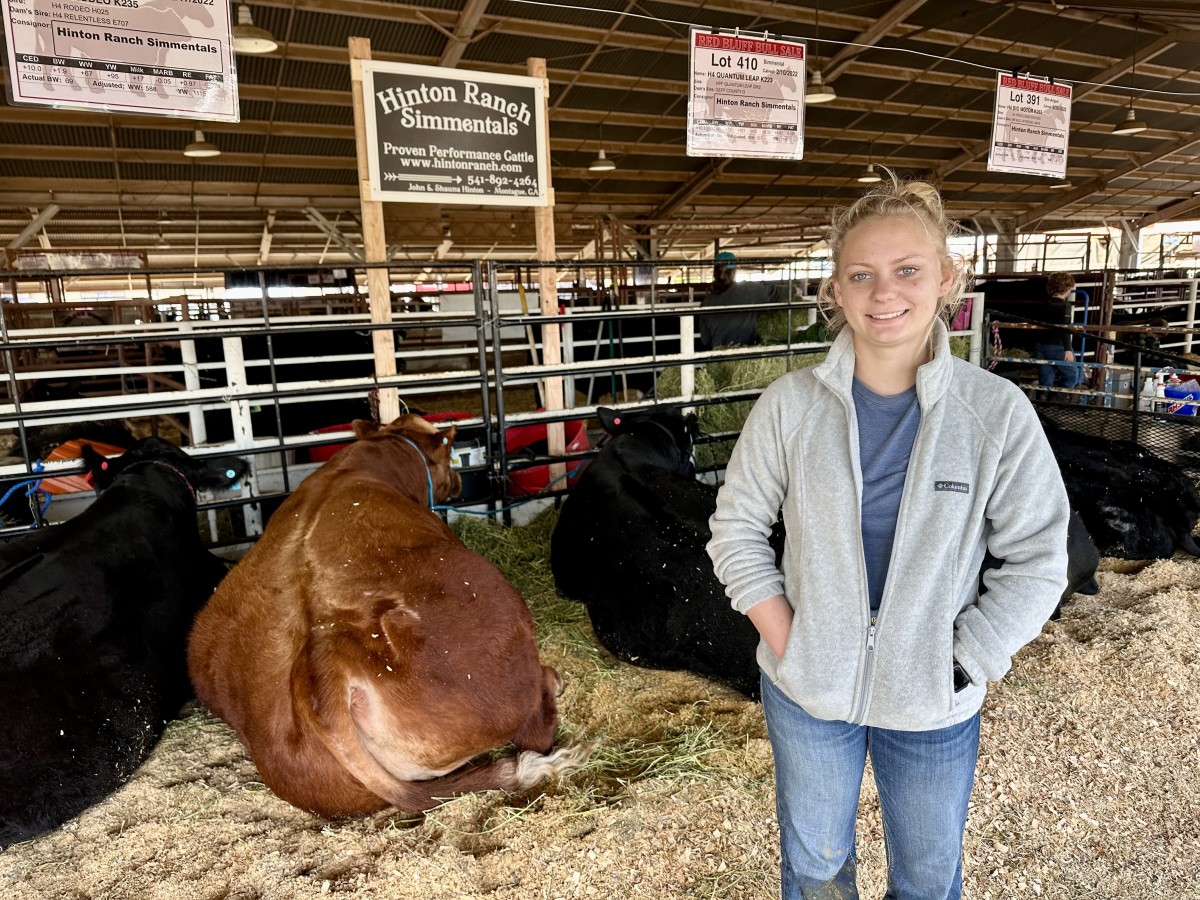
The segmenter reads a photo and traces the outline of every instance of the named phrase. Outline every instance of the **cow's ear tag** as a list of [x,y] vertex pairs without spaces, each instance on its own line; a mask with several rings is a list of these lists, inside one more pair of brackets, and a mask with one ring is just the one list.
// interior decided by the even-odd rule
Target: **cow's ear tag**
[[225,472],[225,477],[228,479],[233,479],[237,473],[232,469],[227,469]]
[[444,446],[448,444],[448,439],[444,436],[442,439],[442,445]]
[[109,464],[107,460],[106,460],[101,463],[100,468],[103,471],[107,471]]
[[618,427],[621,423],[621,417],[617,417],[613,419],[613,424]]

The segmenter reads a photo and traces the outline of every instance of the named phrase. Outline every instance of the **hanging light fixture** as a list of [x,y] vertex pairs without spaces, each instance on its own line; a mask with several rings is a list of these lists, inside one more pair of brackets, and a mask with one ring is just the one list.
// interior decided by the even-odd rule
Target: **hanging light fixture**
[[195,158],[207,158],[219,156],[221,152],[219,148],[214,144],[207,142],[202,131],[198,127],[194,132],[194,141],[186,146],[183,151],[184,156]]
[[238,23],[232,27],[233,46],[234,52],[248,54],[264,54],[273,52],[278,48],[278,44],[269,31],[258,27],[253,24],[250,10],[246,4],[242,3],[238,5]]
[[1072,184],[1068,179],[1064,178],[1053,181],[1048,186],[1050,190],[1059,190],[1071,188]]
[[1131,96],[1130,106],[1123,121],[1114,126],[1111,132],[1114,135],[1130,135],[1139,133],[1147,130],[1147,126],[1145,122],[1137,118],[1135,111],[1132,105],[1132,98]]
[[[1139,133],[1147,130],[1147,125],[1141,120],[1137,118],[1133,105],[1133,95],[1131,87],[1129,106],[1124,120],[1112,128],[1112,135],[1129,135]],[[1131,64],[1131,81],[1136,78],[1136,64],[1138,44],[1138,32],[1139,16],[1135,14],[1135,32],[1134,47]]]
[[601,147],[596,158],[589,165],[589,171],[599,172],[615,170],[615,162],[606,157],[605,151],[603,147],[603,130],[601,124],[599,128]]
[[881,181],[881,177],[875,169],[873,163],[869,163],[865,170],[858,176],[856,180],[861,183],[877,183]]
[[597,156],[588,167],[590,171],[610,171],[615,169],[615,162],[606,157],[605,150],[601,147]]
[[[805,94],[805,104],[818,104],[830,102],[836,99],[837,95],[832,86],[826,85],[819,69],[815,65],[816,58],[814,53],[812,72]],[[819,43],[820,25],[820,2],[815,5],[815,30],[814,43]]]
[[805,96],[805,104],[817,104],[830,102],[838,98],[833,87],[824,83],[822,73],[818,70],[813,72]]

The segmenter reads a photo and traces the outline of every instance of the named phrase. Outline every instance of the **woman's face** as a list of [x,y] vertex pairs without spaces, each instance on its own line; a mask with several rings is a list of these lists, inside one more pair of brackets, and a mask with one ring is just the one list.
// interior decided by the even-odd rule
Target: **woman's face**
[[833,287],[835,300],[842,309],[853,335],[856,353],[910,351],[916,358],[924,355],[926,342],[942,296],[949,290],[955,273],[942,265],[944,249],[935,246],[922,222],[914,216],[895,215],[867,221],[853,228],[844,238]]

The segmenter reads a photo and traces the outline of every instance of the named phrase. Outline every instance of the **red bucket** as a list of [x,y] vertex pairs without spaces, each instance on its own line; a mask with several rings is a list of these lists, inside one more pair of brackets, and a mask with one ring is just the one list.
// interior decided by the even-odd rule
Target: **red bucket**
[[[535,494],[549,487],[551,465],[539,465],[513,470],[508,474],[510,482],[516,489],[517,494]],[[547,440],[547,425],[542,423],[527,425],[521,425],[508,428],[505,433],[505,448],[510,457],[516,452]],[[589,447],[585,419],[567,421],[563,423],[565,447],[567,453],[587,451]],[[571,474],[586,464],[587,460],[567,464],[566,471]],[[556,489],[568,488],[572,482],[571,477],[554,485]]]

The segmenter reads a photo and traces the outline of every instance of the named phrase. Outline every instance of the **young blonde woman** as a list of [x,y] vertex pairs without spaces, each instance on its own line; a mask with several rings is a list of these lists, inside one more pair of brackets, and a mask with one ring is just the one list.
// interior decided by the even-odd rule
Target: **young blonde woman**
[[[835,341],[824,363],[779,378],[758,399],[735,447],[711,522],[710,555],[734,607],[748,615],[758,630],[764,711],[774,752],[784,900],[855,898],[855,820],[866,759],[869,754],[881,802],[888,867],[888,900],[944,900],[961,897],[963,833],[977,758],[981,706],[989,683],[1007,673],[1014,653],[1038,634],[1066,584],[1067,496],[1056,464],[1031,404],[1015,385],[951,355],[945,321],[957,302],[963,281],[946,247],[950,226],[933,186],[891,178],[834,217],[829,235],[834,273],[821,284],[820,299]],[[781,514],[788,536],[779,568],[766,537]],[[987,549],[1005,563],[978,577]]]

